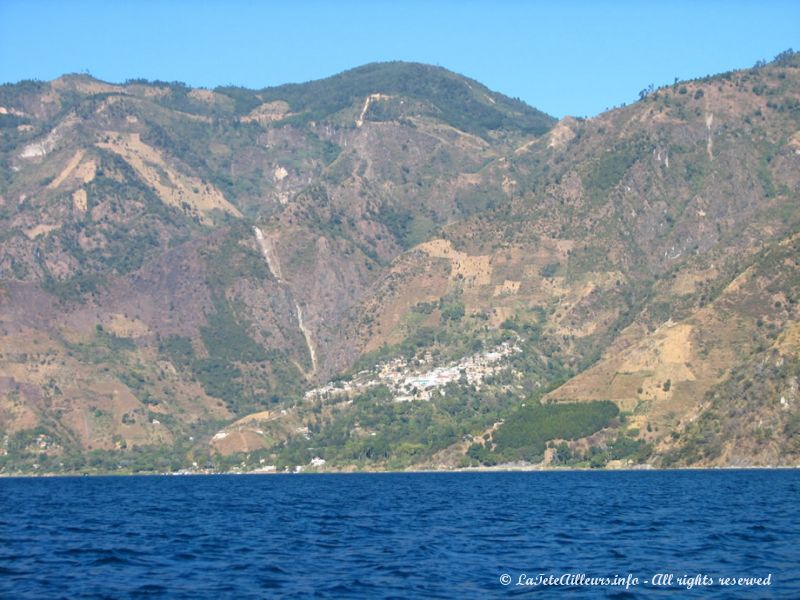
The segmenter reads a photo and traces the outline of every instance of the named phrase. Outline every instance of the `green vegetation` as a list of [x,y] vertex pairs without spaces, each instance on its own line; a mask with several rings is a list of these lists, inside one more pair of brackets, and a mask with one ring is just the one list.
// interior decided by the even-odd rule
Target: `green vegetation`
[[117,353],[125,351],[133,351],[136,347],[134,341],[129,338],[120,337],[110,332],[105,331],[102,326],[98,325],[96,329],[96,340],[105,347],[112,353]]
[[456,198],[456,204],[460,211],[466,216],[489,210],[501,205],[507,198],[501,190],[491,187],[483,186],[473,187],[459,192]]
[[[188,468],[193,466],[192,455],[188,453],[188,449],[180,444],[174,446],[162,445],[136,446],[130,449],[102,450],[96,449],[82,454],[72,447],[63,452],[54,453],[41,446],[54,439],[51,433],[42,428],[20,431],[9,439],[7,455],[0,455],[0,473],[69,473],[102,474],[111,472],[135,474],[140,473],[166,473]],[[209,459],[205,458],[201,464],[209,467],[213,466]]]
[[86,342],[76,343],[64,342],[67,349],[84,363],[111,365],[125,364],[127,354],[136,349],[135,342],[129,338],[120,337],[106,330],[99,324],[95,328],[94,337]]
[[194,352],[191,339],[190,338],[172,334],[163,340],[159,346],[159,351],[167,356],[174,365],[181,366],[185,366],[190,364],[194,358]]
[[640,439],[635,439],[627,435],[618,434],[616,438],[611,439],[603,446],[592,445],[586,452],[571,450],[567,444],[563,442],[556,447],[553,464],[567,466],[588,466],[592,468],[604,468],[610,460],[625,461],[634,464],[643,464],[652,456],[652,445]]
[[609,401],[593,401],[595,402],[544,405],[536,403],[521,407],[511,414],[492,437],[494,450],[477,450],[478,456],[469,455],[483,462],[489,459],[499,462],[518,460],[537,462],[541,460],[544,453],[546,442],[556,439],[572,440],[586,437],[610,425],[612,420],[619,414],[619,410],[615,404]]
[[207,315],[208,324],[201,328],[202,339],[210,356],[225,362],[256,362],[266,360],[266,351],[249,336],[247,325],[238,320],[229,301],[215,295],[213,299],[215,311]]
[[795,410],[787,410],[779,400],[782,396],[791,394],[790,389],[800,376],[800,357],[772,357],[764,360],[765,354],[756,352],[751,358],[724,381],[711,388],[704,397],[709,406],[680,433],[672,432],[676,442],[675,448],[663,457],[662,466],[669,467],[708,463],[720,457],[727,446],[737,447],[755,443],[760,447],[775,445],[779,452],[778,456],[787,461],[796,460],[800,455],[800,446],[796,433],[800,419]]
[[556,262],[552,262],[545,265],[540,271],[540,275],[544,278],[552,278],[558,271],[560,267],[560,263]]
[[98,292],[103,280],[96,275],[79,273],[66,279],[60,280],[56,279],[47,271],[45,271],[45,276],[42,282],[42,288],[57,297],[62,304],[64,303],[82,301],[87,294],[92,294]]
[[334,162],[342,152],[342,148],[337,144],[329,140],[324,140],[312,132],[306,132],[306,142],[307,146],[311,152],[320,156],[323,163],[327,166]]
[[243,243],[244,240],[250,241],[253,233],[246,224],[239,222],[229,227],[222,238],[216,245],[202,254],[206,257],[207,273],[207,282],[209,286],[215,293],[220,294],[236,282],[243,279],[264,280],[271,277],[262,255],[255,249]]
[[[208,324],[201,328],[201,336],[208,353],[208,358],[195,358],[190,345],[185,339],[173,338],[168,340],[165,352],[190,366],[192,373],[198,378],[209,395],[222,399],[235,414],[243,415],[249,411],[258,410],[273,402],[276,393],[283,397],[293,397],[298,395],[302,379],[297,369],[288,359],[284,353],[276,350],[266,350],[252,339],[248,332],[249,326],[237,317],[230,302],[215,296],[214,301],[215,311],[207,316]],[[263,371],[267,364],[272,378],[266,379]]]
[[647,149],[645,140],[629,140],[618,144],[609,151],[605,152],[591,164],[588,170],[583,177],[583,185],[592,203],[598,203],[606,200],[609,194],[619,183],[627,172]]
[[18,125],[30,124],[30,119],[26,117],[23,117],[11,114],[0,114],[0,130],[11,129],[15,129]]
[[[372,63],[325,79],[299,84],[289,84],[263,90],[258,95],[265,101],[283,100],[288,102],[292,111],[301,114],[302,121],[320,121],[364,99],[368,95],[378,92],[391,95],[401,95],[429,103],[429,113],[461,130],[483,136],[494,130],[512,127],[529,133],[540,134],[550,129],[555,120],[520,101],[491,92],[479,83],[438,67],[403,62]],[[485,97],[491,97],[494,102],[487,101]],[[297,123],[296,117],[290,122]]]
[[419,462],[458,441],[473,432],[487,428],[509,401],[508,396],[491,393],[479,393],[468,386],[451,383],[444,388],[444,395],[436,395],[429,401],[393,402],[389,390],[384,386],[377,386],[355,398],[352,407],[340,410],[328,417],[313,411],[307,421],[310,434],[309,441],[300,435],[277,452],[277,466],[281,468],[307,464],[312,455],[322,457],[332,465],[382,465],[394,469],[404,468]]
[[234,110],[236,114],[245,114],[250,112],[262,103],[262,101],[258,94],[252,90],[241,87],[233,86],[216,87],[214,91],[224,95],[232,99],[234,103]]
[[427,240],[439,224],[427,216],[416,212],[408,208],[384,203],[380,208],[376,216],[395,238],[400,246],[407,249]]
[[[96,149],[99,164],[96,177],[85,186],[89,201],[88,210],[99,208],[99,217],[90,218],[74,216],[65,220],[59,228],[43,237],[33,254],[44,276],[43,287],[58,298],[62,303],[85,302],[88,295],[97,293],[106,286],[109,278],[114,275],[124,275],[134,272],[161,250],[167,238],[179,238],[192,229],[192,220],[178,210],[166,206],[122,158],[112,153]],[[68,275],[57,277],[51,273],[44,258],[55,253],[63,253],[70,257],[73,264]],[[57,198],[58,204],[71,205],[71,198],[62,196]]]

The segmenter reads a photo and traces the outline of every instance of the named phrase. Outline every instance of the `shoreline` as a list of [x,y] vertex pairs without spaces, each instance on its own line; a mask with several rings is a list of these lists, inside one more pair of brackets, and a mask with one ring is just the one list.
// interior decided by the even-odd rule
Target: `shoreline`
[[767,466],[760,465],[746,466],[695,466],[662,468],[649,465],[621,467],[617,468],[561,467],[513,466],[506,465],[491,467],[473,467],[453,469],[364,470],[312,470],[296,472],[255,470],[247,471],[192,472],[188,471],[131,473],[115,471],[91,473],[87,472],[57,473],[0,473],[0,479],[22,478],[33,479],[91,477],[168,477],[229,476],[298,476],[309,475],[313,476],[336,475],[383,475],[416,474],[483,473],[542,473],[589,472],[602,473],[625,472],[647,472],[736,471],[775,470],[799,470],[800,465],[789,465]]

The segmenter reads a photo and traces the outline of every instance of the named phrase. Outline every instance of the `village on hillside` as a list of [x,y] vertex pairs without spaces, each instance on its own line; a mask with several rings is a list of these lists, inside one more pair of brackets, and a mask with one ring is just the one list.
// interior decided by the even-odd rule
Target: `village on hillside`
[[[391,391],[394,402],[421,401],[429,401],[435,391],[444,395],[443,387],[452,382],[462,381],[479,389],[486,377],[494,374],[502,368],[503,359],[511,355],[522,351],[515,341],[504,341],[495,347],[463,358],[444,366],[433,367],[426,371],[411,367],[408,360],[402,356],[377,365],[371,370],[360,371],[349,381],[336,381],[305,392],[305,400],[332,400],[338,397],[356,395],[374,386],[384,385]],[[427,352],[418,362],[420,367],[430,366],[433,361],[431,354]]]

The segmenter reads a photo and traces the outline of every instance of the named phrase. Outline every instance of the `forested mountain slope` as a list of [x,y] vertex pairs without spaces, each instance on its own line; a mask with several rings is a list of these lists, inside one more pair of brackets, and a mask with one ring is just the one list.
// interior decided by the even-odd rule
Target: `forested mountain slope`
[[652,90],[636,103],[587,119],[555,119],[444,69],[408,63],[369,64],[325,80],[266,89],[192,89],[177,83],[130,81],[117,86],[81,76],[0,86],[0,216],[3,222],[0,261],[0,468],[49,471],[84,469],[163,470],[190,467],[362,468],[449,467],[517,461],[596,466],[645,462],[658,465],[796,464],[798,457],[798,229],[800,206],[800,59],[789,51],[767,65]]

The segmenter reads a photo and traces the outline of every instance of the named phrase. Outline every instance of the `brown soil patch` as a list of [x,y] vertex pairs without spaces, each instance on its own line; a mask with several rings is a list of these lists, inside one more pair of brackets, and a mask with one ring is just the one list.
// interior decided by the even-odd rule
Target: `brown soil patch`
[[104,327],[118,337],[133,338],[149,335],[151,332],[148,326],[143,322],[137,319],[125,317],[124,315],[116,313],[108,315],[107,319],[104,323]]
[[[683,384],[690,383],[693,390],[698,377],[690,366],[693,356],[693,326],[687,323],[676,324],[666,324],[634,345],[614,355],[573,379],[550,394],[552,398],[562,400],[588,400],[611,399],[627,410],[633,410],[641,401],[665,405],[660,412],[666,413],[678,408],[675,403],[682,404],[692,394],[682,393],[675,397],[676,390]],[[700,386],[706,388],[709,381]]]
[[270,421],[280,417],[280,413],[278,413],[267,411],[262,411],[255,413],[249,414],[233,423],[228,427],[234,428],[252,423]]
[[496,328],[500,326],[505,321],[514,316],[515,312],[512,307],[494,307],[491,312],[489,322],[491,327]]
[[192,89],[188,94],[188,96],[196,100],[208,103],[214,103],[217,98],[217,94],[211,90],[203,89]]
[[73,89],[82,93],[89,95],[108,93],[117,93],[125,91],[122,87],[97,81],[86,81],[76,80],[68,76],[63,76],[51,81],[52,88],[56,90],[66,90]]
[[94,178],[96,174],[96,163],[92,160],[81,162],[85,154],[85,150],[78,150],[72,157],[61,172],[47,187],[49,189],[56,189],[64,183],[71,176],[85,184],[91,182]]
[[88,205],[88,201],[87,192],[82,188],[81,188],[72,193],[73,205],[75,209],[81,212],[86,212]]
[[411,117],[410,119],[419,131],[435,139],[446,146],[456,145],[456,147],[473,151],[479,151],[489,149],[490,144],[478,136],[464,132],[451,126],[431,118],[423,117]]
[[796,323],[795,324],[789,325],[779,338],[775,346],[782,354],[789,356],[796,356],[800,355],[800,324]]
[[211,444],[214,449],[223,455],[228,455],[240,452],[249,452],[267,447],[267,442],[265,438],[257,432],[249,430],[228,432],[224,438],[212,440]]
[[718,275],[717,269],[707,269],[709,270],[695,272],[689,271],[680,271],[671,286],[672,290],[675,294],[681,295],[692,294],[697,290],[697,285],[709,279],[715,279]]
[[96,173],[96,163],[92,159],[79,164],[75,172],[75,177],[84,183],[84,184],[89,183],[94,180]]
[[458,187],[466,187],[479,185],[482,181],[482,176],[478,173],[459,173],[456,180]]
[[506,296],[515,295],[519,292],[521,281],[505,280],[502,284],[496,285],[493,294],[495,297],[500,296]]
[[78,150],[69,161],[62,171],[47,187],[49,189],[54,189],[60,186],[78,165],[84,154],[84,150]]
[[219,190],[195,177],[179,173],[168,164],[157,150],[142,142],[138,133],[128,134],[120,134],[113,132],[107,132],[108,141],[96,143],[99,147],[113,151],[125,159],[150,186],[155,189],[162,201],[171,206],[196,213],[200,219],[207,223],[209,222],[208,215],[212,210],[220,210],[238,217],[242,216],[238,209],[227,201]]
[[275,101],[262,104],[245,116],[241,117],[241,122],[257,122],[260,124],[265,124],[285,118],[289,113],[289,105],[284,101]]
[[472,256],[454,249],[450,240],[435,239],[419,245],[414,249],[422,251],[434,258],[443,258],[449,260],[451,265],[451,279],[463,279],[465,287],[472,287],[482,285],[487,285],[491,282],[492,268],[490,255]]
[[59,229],[61,227],[58,225],[54,225],[40,224],[26,230],[25,235],[31,240],[32,240],[51,231]]
[[570,126],[570,122],[575,122],[570,118],[565,118],[558,122],[554,128],[547,134],[549,148],[562,149],[575,137],[575,133]]
[[393,275],[416,273],[397,288],[403,293],[396,292],[391,285],[392,277],[386,280],[387,285],[365,310],[374,314],[375,325],[368,336],[364,351],[368,352],[380,348],[384,343],[393,344],[402,340],[404,333],[400,325],[413,306],[421,302],[434,302],[447,292],[450,279],[446,273],[444,264],[439,261],[421,260],[419,256],[415,258],[407,255],[401,264],[394,266]]

